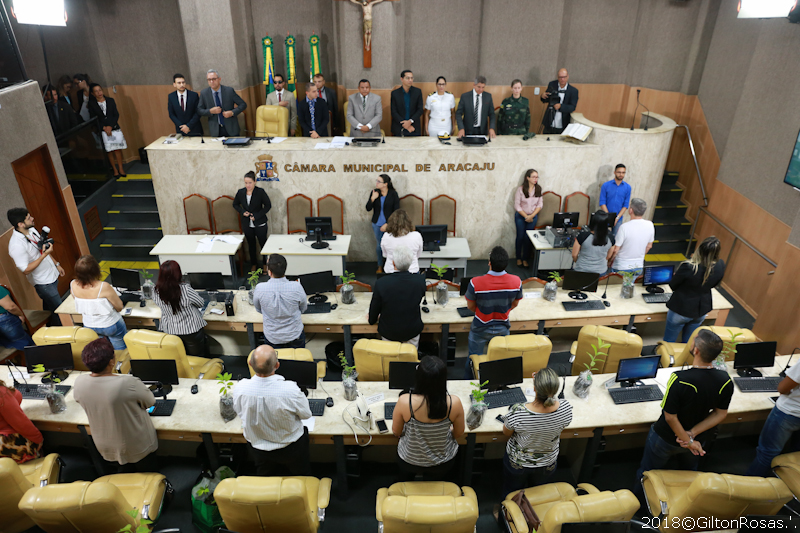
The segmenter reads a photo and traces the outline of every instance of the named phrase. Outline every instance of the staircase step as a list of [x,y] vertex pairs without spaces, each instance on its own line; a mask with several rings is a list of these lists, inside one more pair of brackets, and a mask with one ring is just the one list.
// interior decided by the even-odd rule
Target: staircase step
[[656,209],[663,208],[680,208],[687,209],[688,205],[684,204],[681,200],[679,195],[675,198],[668,198],[663,201],[661,199],[662,197],[660,193],[657,202]]
[[150,249],[142,248],[108,247],[104,247],[100,249],[104,261],[137,262],[152,261],[153,257],[149,255]]
[[688,241],[681,241],[679,242],[672,242],[654,243],[651,249],[648,253],[651,254],[662,254],[681,253],[685,253],[687,247]]
[[676,185],[679,177],[679,173],[675,172],[665,171],[662,177],[662,188],[666,185]]
[[671,189],[667,190],[661,189],[659,192],[656,203],[656,205],[664,206],[665,205],[681,205],[681,197],[683,193],[683,189]]
[[112,209],[117,210],[122,210],[131,211],[129,210],[157,211],[157,204],[155,199],[155,195],[112,195]]
[[656,208],[653,219],[653,223],[659,223],[663,225],[681,224],[686,222],[685,213],[686,215],[686,208]]
[[116,186],[115,194],[131,195],[140,194],[147,194],[154,195],[154,190],[152,180],[134,180],[132,181],[122,181],[124,182],[117,181]]
[[691,226],[675,225],[669,225],[663,226],[655,226],[655,240],[658,242],[683,241],[688,241],[689,236],[690,234]]

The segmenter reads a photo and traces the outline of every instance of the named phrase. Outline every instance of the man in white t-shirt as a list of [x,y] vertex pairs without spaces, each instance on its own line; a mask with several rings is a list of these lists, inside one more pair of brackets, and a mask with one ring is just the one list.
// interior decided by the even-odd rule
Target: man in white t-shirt
[[608,260],[612,267],[612,271],[641,271],[644,265],[645,254],[652,248],[655,232],[654,226],[651,221],[643,219],[647,206],[645,201],[639,198],[632,198],[630,202],[630,211],[631,217],[630,221],[622,225],[617,233],[615,246],[609,250]]

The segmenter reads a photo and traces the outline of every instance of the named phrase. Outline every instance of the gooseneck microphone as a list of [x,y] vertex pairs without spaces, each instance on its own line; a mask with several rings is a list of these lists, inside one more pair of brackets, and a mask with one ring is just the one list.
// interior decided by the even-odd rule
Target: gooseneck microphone
[[607,289],[611,275],[613,273],[609,273],[607,276],[606,284],[605,285],[604,292],[601,298],[601,299],[606,300],[607,294]]

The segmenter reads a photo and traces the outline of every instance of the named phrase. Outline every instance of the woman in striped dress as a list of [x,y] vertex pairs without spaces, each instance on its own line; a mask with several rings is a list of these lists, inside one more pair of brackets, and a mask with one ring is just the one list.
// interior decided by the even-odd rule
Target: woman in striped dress
[[400,439],[398,445],[398,463],[401,481],[411,481],[418,474],[422,475],[424,480],[437,481],[446,479],[455,464],[458,447],[456,440],[465,432],[465,419],[463,407],[459,398],[450,396],[447,392],[447,371],[445,363],[438,357],[425,356],[417,367],[415,388],[413,394],[404,394],[399,397],[393,416],[392,430],[394,435]]
[[503,434],[509,438],[504,459],[503,497],[514,491],[542,484],[554,473],[559,452],[560,433],[572,422],[572,407],[568,401],[556,399],[559,389],[559,377],[551,368],[545,368],[533,374],[535,398],[532,402],[514,405],[504,417]]
[[162,332],[180,337],[183,342],[187,355],[208,357],[208,351],[205,334],[203,329],[207,324],[199,310],[204,306],[204,300],[189,284],[181,282],[182,274],[179,264],[171,259],[161,264],[157,283],[155,288],[153,300],[160,307],[162,314],[158,330]]

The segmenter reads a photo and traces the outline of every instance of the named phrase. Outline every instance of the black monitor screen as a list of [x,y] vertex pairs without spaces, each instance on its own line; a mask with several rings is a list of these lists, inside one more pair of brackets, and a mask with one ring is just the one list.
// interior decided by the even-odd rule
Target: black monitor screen
[[747,368],[752,368],[773,367],[777,345],[776,341],[768,341],[766,342],[761,342],[739,343],[736,347],[736,352],[734,360],[734,369]]
[[630,533],[630,522],[616,521],[614,522],[593,522],[571,523],[564,523],[561,528],[562,533]]
[[465,295],[469,287],[472,277],[462,277],[460,287],[460,295],[463,296]]
[[283,376],[286,380],[295,382],[299,387],[307,389],[315,389],[317,384],[317,366],[315,362],[309,361],[285,360],[279,358],[280,365],[276,373]]
[[561,229],[572,228],[578,226],[578,224],[580,213],[576,212],[562,212],[560,213],[555,213],[553,216],[553,220],[552,227],[555,228],[563,228]]
[[643,357],[637,357],[620,359],[615,382],[632,381],[654,378],[656,375],[661,356],[645,356]]
[[[613,212],[609,212],[608,214],[607,212],[607,224],[609,227],[613,227],[616,219],[617,213]],[[592,227],[592,224],[596,216],[593,212],[590,221],[589,226]]]
[[800,135],[799,133],[796,142],[794,145],[788,168],[784,180],[784,182],[800,190]]
[[416,371],[419,364],[414,362],[391,361],[389,364],[389,389],[400,390],[412,390],[415,386]]
[[123,288],[131,291],[140,290],[141,286],[139,274],[137,270],[114,268],[110,268],[110,274],[113,287]]
[[175,385],[179,384],[176,361],[171,359],[157,360],[143,359],[145,360],[131,359],[131,373],[145,383],[154,383],[159,382],[163,384]]
[[440,225],[424,225],[416,226],[416,231],[420,233],[423,239],[423,242],[428,242],[437,243],[441,246],[446,245],[448,233],[447,230],[447,225],[442,224]]
[[600,275],[594,273],[580,272],[573,270],[565,270],[562,286],[563,290],[574,291],[579,291],[596,292]]
[[674,272],[674,265],[660,265],[656,266],[645,266],[643,270],[643,285],[645,286],[665,284],[669,283],[672,279]]
[[324,237],[332,237],[333,231],[332,221],[331,217],[305,217],[306,230],[309,237],[316,237],[318,232]]
[[51,372],[61,370],[69,370],[74,368],[71,344],[66,343],[59,344],[36,346],[29,346],[24,348],[26,364],[28,373],[34,373],[33,367],[40,364],[44,366],[45,372]]
[[210,291],[218,291],[224,288],[223,274],[216,272],[212,273],[190,273],[189,275],[190,285],[195,289],[202,289]]
[[488,361],[481,363],[479,369],[481,382],[488,380],[488,390],[497,390],[504,386],[521,383],[523,379],[523,364],[522,357],[514,357],[512,358],[503,359],[492,361]]
[[332,271],[324,271],[322,272],[300,275],[298,278],[304,289],[306,294],[311,295],[328,292],[336,292],[336,284]]

